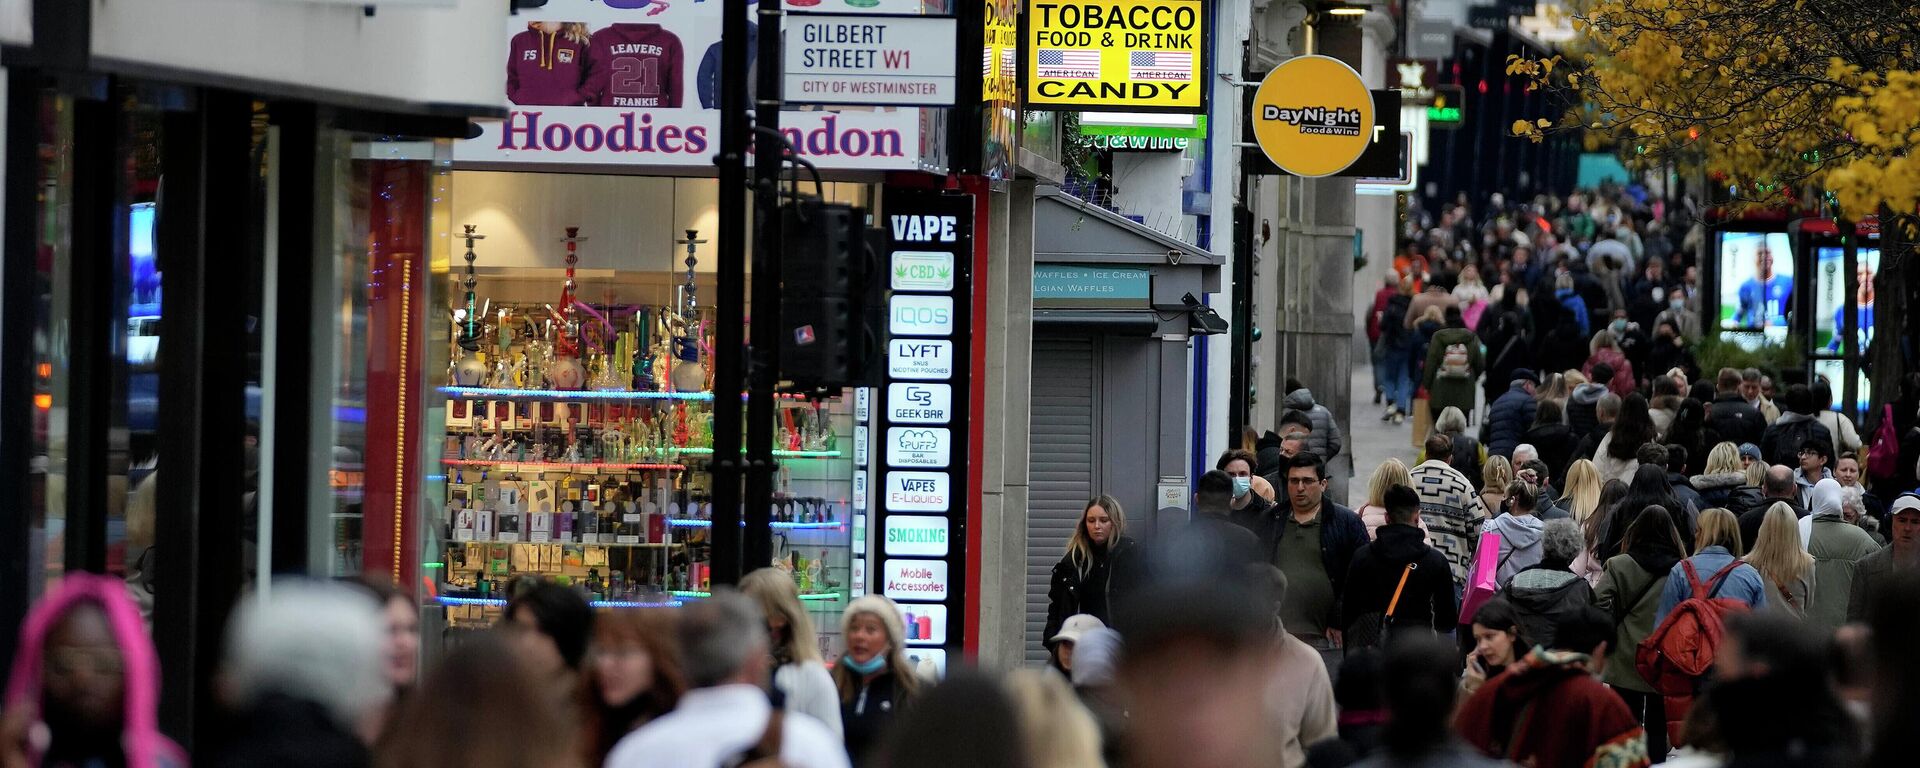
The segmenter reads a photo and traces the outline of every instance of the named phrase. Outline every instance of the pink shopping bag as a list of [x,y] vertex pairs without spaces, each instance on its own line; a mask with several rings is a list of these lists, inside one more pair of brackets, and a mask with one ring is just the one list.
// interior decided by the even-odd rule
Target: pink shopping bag
[[1497,576],[1501,561],[1502,536],[1498,533],[1490,531],[1481,534],[1473,565],[1464,593],[1458,622],[1463,625],[1470,624],[1475,613],[1499,591]]

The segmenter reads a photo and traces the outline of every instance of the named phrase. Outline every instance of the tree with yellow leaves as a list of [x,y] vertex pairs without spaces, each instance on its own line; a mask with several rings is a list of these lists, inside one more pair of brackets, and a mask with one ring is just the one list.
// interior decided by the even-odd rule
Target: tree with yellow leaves
[[[1510,58],[1507,73],[1567,94],[1574,105],[1562,118],[1515,122],[1512,133],[1538,141],[1549,130],[1583,130],[1615,142],[1648,162],[1701,168],[1723,184],[1735,205],[1804,207],[1817,204],[1844,221],[1879,214],[1883,233],[1881,272],[1877,277],[1876,339],[1920,338],[1920,275],[1916,275],[1913,243],[1920,231],[1920,49],[1920,3],[1903,0],[1572,0],[1572,20],[1578,36],[1567,60]],[[1877,404],[1895,394],[1892,384],[1914,367],[1899,343],[1873,346]]]

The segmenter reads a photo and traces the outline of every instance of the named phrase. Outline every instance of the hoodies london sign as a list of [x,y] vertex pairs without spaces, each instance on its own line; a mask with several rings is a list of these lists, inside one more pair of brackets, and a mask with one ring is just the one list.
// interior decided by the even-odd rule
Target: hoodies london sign
[[1372,96],[1358,74],[1345,63],[1329,57],[1312,55],[1292,58],[1270,71],[1255,93],[1252,120],[1257,143],[1265,155],[1283,171],[1302,177],[1322,177],[1339,173],[1358,160],[1370,144],[1375,123]]

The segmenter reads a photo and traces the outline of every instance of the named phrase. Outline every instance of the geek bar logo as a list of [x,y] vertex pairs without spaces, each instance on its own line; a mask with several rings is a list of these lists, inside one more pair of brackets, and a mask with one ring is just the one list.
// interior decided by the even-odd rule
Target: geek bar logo
[[1361,135],[1362,113],[1356,109],[1317,106],[1298,108],[1285,108],[1273,105],[1262,105],[1261,120],[1284,122],[1298,128],[1301,134],[1312,135],[1341,136],[1356,137]]

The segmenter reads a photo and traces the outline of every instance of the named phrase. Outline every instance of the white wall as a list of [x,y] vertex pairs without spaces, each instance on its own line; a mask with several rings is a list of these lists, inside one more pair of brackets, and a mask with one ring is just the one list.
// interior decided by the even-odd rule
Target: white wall
[[[1354,276],[1352,295],[1355,321],[1354,352],[1356,362],[1370,359],[1365,334],[1365,312],[1370,311],[1374,294],[1391,265],[1397,233],[1395,197],[1361,195],[1356,198],[1355,218],[1356,228],[1361,232],[1368,265]],[[1392,23],[1383,13],[1368,13],[1363,26],[1365,51],[1360,72],[1369,89],[1386,88],[1386,70],[1394,48]],[[1358,392],[1353,396],[1356,403],[1370,402],[1370,393]]]
[[1141,217],[1147,226],[1163,233],[1179,236],[1184,218],[1182,210],[1182,195],[1184,155],[1177,152],[1114,152],[1113,156],[1114,206],[1124,214]]
[[30,45],[32,40],[32,21],[31,6],[32,0],[0,0],[0,43],[23,46]]
[[223,77],[272,82],[408,102],[498,106],[505,101],[500,87],[506,49],[500,44],[508,10],[507,0],[457,0],[455,7],[429,8],[384,4],[370,18],[357,6],[252,0],[72,0],[94,3],[92,53],[104,66],[149,64]]

